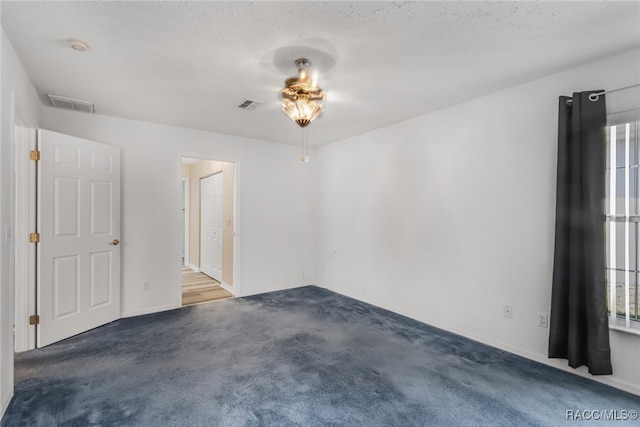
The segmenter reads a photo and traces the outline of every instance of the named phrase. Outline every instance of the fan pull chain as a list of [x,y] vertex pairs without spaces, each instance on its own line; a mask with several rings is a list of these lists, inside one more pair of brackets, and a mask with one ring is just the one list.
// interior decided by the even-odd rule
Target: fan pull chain
[[301,161],[304,162],[309,162],[310,158],[309,157],[309,155],[308,136],[306,131],[306,127],[302,127],[302,146]]

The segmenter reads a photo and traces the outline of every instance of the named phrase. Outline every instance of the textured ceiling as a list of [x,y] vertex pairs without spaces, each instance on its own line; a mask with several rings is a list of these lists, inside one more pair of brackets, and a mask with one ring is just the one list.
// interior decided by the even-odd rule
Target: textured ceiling
[[[206,130],[278,142],[299,144],[301,130],[279,110],[278,93],[286,77],[296,74],[293,63],[285,74],[288,59],[298,54],[306,54],[321,67],[320,86],[328,92],[325,113],[308,128],[310,144],[316,146],[374,129],[640,45],[640,2],[98,2],[2,2],[2,26],[46,105],[47,92],[96,102],[96,113]],[[71,50],[64,41],[73,37],[89,43],[90,50],[83,53]],[[236,108],[246,98],[256,99],[265,103],[253,112]]]

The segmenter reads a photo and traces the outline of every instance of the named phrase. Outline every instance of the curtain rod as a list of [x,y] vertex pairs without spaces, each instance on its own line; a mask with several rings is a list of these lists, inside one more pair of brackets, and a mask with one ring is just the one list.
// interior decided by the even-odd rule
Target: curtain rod
[[[601,95],[603,95],[624,90],[629,89],[640,86],[640,82],[639,84],[636,84],[620,88],[614,89],[612,90],[599,92],[590,94],[589,96],[589,100],[594,101],[594,102],[598,100]],[[566,103],[568,106],[572,104],[573,100],[570,96],[566,101]]]
[[610,93],[616,92],[632,88],[640,86],[640,82],[639,84],[636,84],[612,90],[595,93],[593,93],[589,95],[589,99],[592,101],[596,101],[598,100],[600,95],[604,95]]

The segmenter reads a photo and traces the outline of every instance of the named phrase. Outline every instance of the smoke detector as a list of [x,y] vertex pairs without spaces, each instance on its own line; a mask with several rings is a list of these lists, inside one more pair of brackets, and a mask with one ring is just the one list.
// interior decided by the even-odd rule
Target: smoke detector
[[89,48],[88,44],[79,40],[70,38],[71,39],[67,39],[67,44],[73,49],[80,52],[84,52],[88,50]]
[[53,107],[58,108],[68,109],[77,111],[81,111],[91,113],[95,113],[94,103],[87,101],[76,99],[59,96],[58,95],[48,94],[50,100]]

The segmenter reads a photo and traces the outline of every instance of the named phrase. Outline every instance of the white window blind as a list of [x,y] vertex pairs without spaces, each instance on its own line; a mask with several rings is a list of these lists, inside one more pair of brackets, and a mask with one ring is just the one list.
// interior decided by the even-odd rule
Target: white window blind
[[640,329],[640,314],[638,285],[640,274],[638,261],[640,210],[639,186],[640,182],[639,163],[639,141],[638,134],[640,122],[632,122],[608,127],[608,141],[606,179],[606,199],[607,284],[608,306],[610,318],[610,325],[632,329]]

